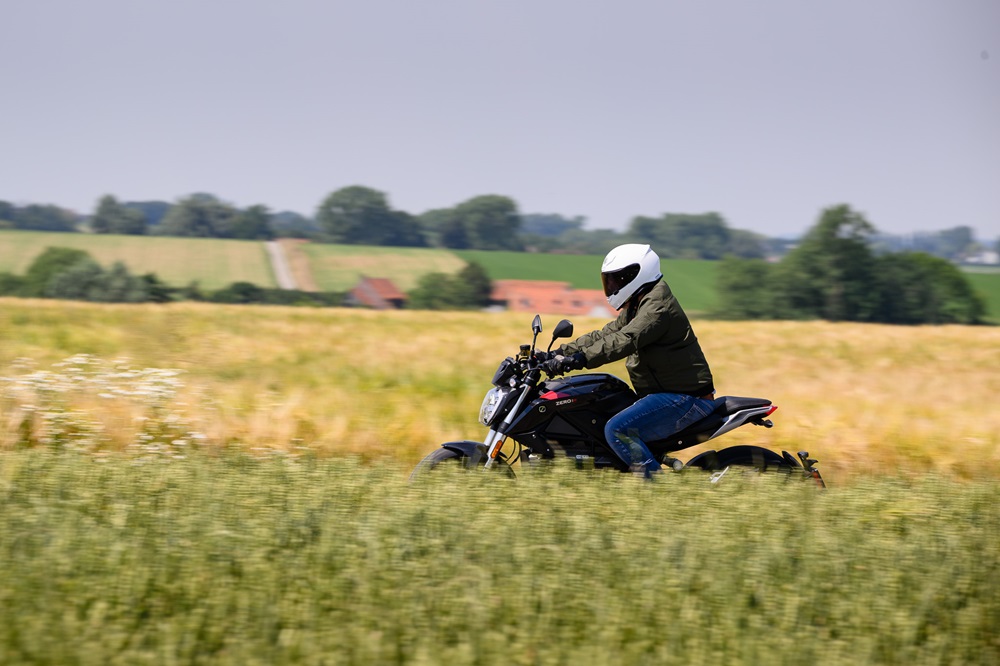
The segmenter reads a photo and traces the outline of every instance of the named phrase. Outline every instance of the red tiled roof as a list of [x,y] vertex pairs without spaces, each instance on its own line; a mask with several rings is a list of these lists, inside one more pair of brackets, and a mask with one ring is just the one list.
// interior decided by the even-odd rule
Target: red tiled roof
[[387,300],[396,299],[406,299],[405,295],[396,287],[392,281],[387,278],[373,278],[363,277],[361,282],[366,283],[372,289],[382,298]]
[[362,277],[359,283],[351,291],[349,296],[358,304],[377,309],[383,309],[401,306],[406,297],[388,278],[374,278]]
[[507,300],[508,294],[520,294],[528,292],[559,292],[569,290],[570,286],[568,282],[548,281],[540,281],[509,279],[502,279],[493,282],[491,297],[494,300]]
[[498,280],[493,283],[491,300],[505,305],[511,311],[532,311],[542,313],[589,316],[604,316],[613,317],[618,315],[607,303],[602,291],[598,290],[581,290],[573,289],[568,282],[518,280]]

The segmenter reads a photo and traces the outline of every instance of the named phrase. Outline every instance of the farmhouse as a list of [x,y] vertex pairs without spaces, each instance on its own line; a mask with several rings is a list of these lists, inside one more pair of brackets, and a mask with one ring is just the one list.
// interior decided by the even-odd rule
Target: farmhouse
[[362,276],[360,282],[345,296],[345,304],[349,306],[366,307],[380,310],[391,309],[400,309],[405,305],[406,297],[395,285],[392,281],[386,278],[373,278]]
[[616,317],[618,313],[610,306],[601,290],[573,289],[568,282],[505,279],[494,281],[490,298],[491,308],[515,311],[610,318]]

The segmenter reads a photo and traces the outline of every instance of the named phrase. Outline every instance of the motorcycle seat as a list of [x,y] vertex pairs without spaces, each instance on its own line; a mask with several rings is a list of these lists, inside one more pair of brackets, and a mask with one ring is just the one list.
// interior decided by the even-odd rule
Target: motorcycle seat
[[766,399],[745,397],[725,396],[715,399],[715,408],[713,412],[704,418],[690,425],[680,432],[663,439],[647,442],[651,450],[676,451],[701,443],[710,439],[712,434],[724,424],[729,416],[742,410],[771,406],[771,401]]
[[741,410],[759,407],[765,407],[772,404],[770,400],[759,398],[727,396],[723,396],[714,400],[716,406],[713,413],[721,413],[725,415],[729,415]]

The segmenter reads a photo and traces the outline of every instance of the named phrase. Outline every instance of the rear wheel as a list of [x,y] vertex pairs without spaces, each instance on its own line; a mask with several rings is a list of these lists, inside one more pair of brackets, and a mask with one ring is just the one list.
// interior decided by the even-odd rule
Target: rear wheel
[[802,467],[774,452],[764,448],[755,446],[742,445],[727,448],[717,451],[707,451],[697,456],[688,462],[686,466],[698,468],[708,471],[719,471],[732,466],[751,467],[761,471],[801,471]]
[[[446,448],[440,448],[428,455],[419,463],[411,474],[410,479],[412,481],[430,473],[453,472],[460,470],[473,470],[472,460],[465,454],[455,450]],[[515,474],[507,462],[498,460],[491,470],[505,478],[514,478]],[[485,466],[485,461],[474,466],[482,472]]]

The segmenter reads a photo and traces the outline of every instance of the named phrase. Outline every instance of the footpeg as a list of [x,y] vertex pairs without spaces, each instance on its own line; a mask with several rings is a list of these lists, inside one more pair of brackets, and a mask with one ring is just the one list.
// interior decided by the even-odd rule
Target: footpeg
[[685,466],[683,462],[679,459],[667,456],[662,461],[663,465],[671,469],[675,472],[679,472],[683,470]]

